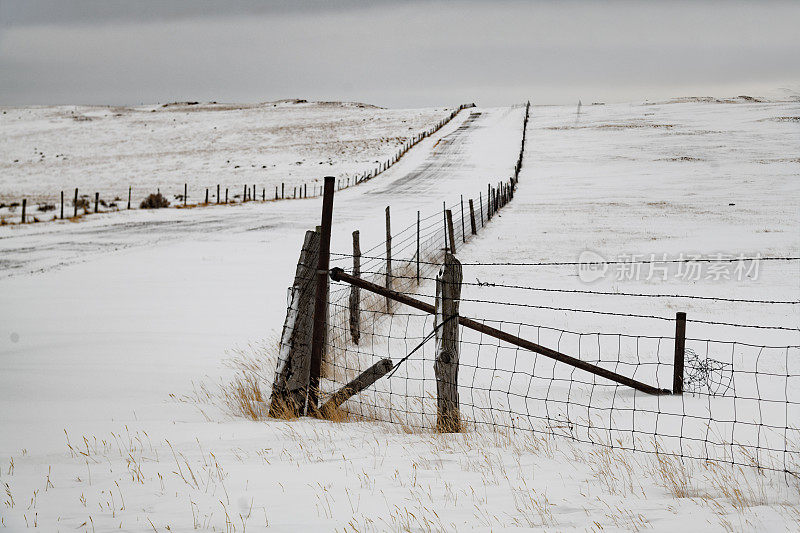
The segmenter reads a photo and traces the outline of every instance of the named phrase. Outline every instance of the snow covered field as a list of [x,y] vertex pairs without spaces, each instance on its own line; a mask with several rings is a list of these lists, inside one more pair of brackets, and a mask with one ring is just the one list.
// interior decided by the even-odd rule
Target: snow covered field
[[[142,211],[94,217],[85,222],[0,228],[0,314],[0,480],[6,493],[0,523],[13,531],[36,525],[45,530],[111,531],[274,530],[404,531],[545,529],[554,531],[707,530],[793,530],[800,519],[798,480],[774,474],[616,451],[523,431],[478,431],[444,436],[425,431],[407,434],[401,425],[238,419],[196,385],[229,382],[224,353],[272,357],[303,233],[318,224],[320,201],[313,200],[192,210]],[[576,261],[587,249],[609,260],[629,254],[727,254],[800,255],[800,166],[796,154],[800,139],[798,103],[690,102],[585,107],[577,116],[574,107],[533,107],[523,171],[515,198],[458,256],[462,262]],[[390,204],[397,229],[464,196],[471,199],[513,171],[523,108],[468,109],[376,180],[336,195],[332,249],[347,252],[352,229],[361,230],[362,250],[382,241],[384,208]],[[650,278],[618,279],[614,271],[587,285],[572,267],[464,267],[464,279],[556,288],[799,300],[798,264],[761,264],[757,277],[685,280],[670,272],[666,281]],[[798,307],[537,293],[527,303],[667,316],[684,309],[690,318],[798,327]],[[514,320],[582,332],[601,331],[670,336],[672,324],[530,308],[515,313]],[[800,344],[797,332],[689,324],[687,335],[784,346]],[[468,316],[508,319],[490,306],[464,301],[461,312]],[[464,298],[480,298],[487,289],[465,286]],[[272,358],[259,365],[273,369]]]
[[129,186],[133,186],[133,206],[158,189],[174,202],[176,196],[182,196],[184,183],[188,183],[190,203],[203,202],[208,187],[211,202],[216,202],[216,186],[221,184],[221,196],[230,187],[230,200],[241,197],[243,184],[256,184],[259,199],[264,187],[268,198],[273,198],[275,186],[285,182],[289,195],[295,186],[320,184],[323,175],[335,175],[343,180],[373,169],[378,161],[383,162],[405,142],[447,115],[449,109],[390,110],[357,103],[285,101],[246,105],[214,104],[208,103],[129,107],[56,106],[52,107],[0,108],[0,203],[10,204],[27,197],[32,214],[51,219],[53,212],[40,214],[34,210],[37,203],[57,203],[63,189],[69,203],[76,187],[93,201],[95,191],[107,203],[114,201],[124,209]]

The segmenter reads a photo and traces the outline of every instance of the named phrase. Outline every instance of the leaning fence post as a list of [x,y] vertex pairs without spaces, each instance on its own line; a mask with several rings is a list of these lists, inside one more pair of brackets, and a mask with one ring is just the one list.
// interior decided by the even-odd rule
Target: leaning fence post
[[[392,290],[392,265],[391,242],[390,206],[387,206],[385,211],[386,239],[385,243],[386,245],[386,262],[385,285],[387,289]],[[386,312],[391,313],[391,300],[386,297]]]
[[[358,345],[360,338],[360,288],[352,284],[349,299],[349,321],[351,336],[353,343]],[[353,268],[352,275],[360,278],[360,258],[361,254],[360,250],[359,231],[355,230],[352,234],[353,242]]]
[[318,407],[319,382],[327,328],[328,278],[331,230],[335,177],[326,175],[322,211],[320,245],[317,270],[316,274],[317,278],[312,339],[312,344],[307,412],[316,414]]
[[676,312],[675,344],[673,378],[673,394],[679,395],[683,393],[684,373],[685,341],[686,312]]
[[207,205],[209,202],[209,190],[210,189],[206,188],[206,192],[205,201],[204,203]]
[[74,217],[77,217],[78,213],[78,188],[75,189],[73,205],[74,209]]
[[435,323],[436,333],[436,356],[434,367],[437,385],[437,432],[460,432],[460,420],[458,388],[459,342],[458,316],[462,277],[461,263],[451,253],[446,253],[444,263],[436,278]]
[[319,232],[311,230],[306,232],[293,284],[289,289],[289,299],[286,318],[281,335],[279,353],[279,365],[274,380],[269,412],[271,417],[292,418],[303,414],[307,396],[311,356],[311,345],[315,298],[315,289],[316,269],[318,261],[319,243]]
[[482,201],[482,193],[479,193],[479,206],[480,212],[481,228],[483,228],[485,224],[484,223],[484,219]]
[[23,199],[22,202],[21,219],[21,223],[24,224],[26,220],[26,211],[27,199]]
[[225,190],[225,204],[228,204],[229,190],[227,187]]
[[470,218],[471,228],[471,233],[472,235],[476,235],[477,233],[475,215],[473,203],[473,199],[469,199]]
[[450,245],[450,253],[455,254],[456,252],[456,248],[454,236],[454,231],[452,217],[452,211],[448,209],[445,212],[447,224],[447,228],[449,237]]

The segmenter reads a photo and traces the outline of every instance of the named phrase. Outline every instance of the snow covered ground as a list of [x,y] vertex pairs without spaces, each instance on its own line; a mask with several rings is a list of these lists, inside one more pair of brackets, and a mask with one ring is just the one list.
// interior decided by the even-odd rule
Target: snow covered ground
[[[132,185],[132,206],[136,208],[144,197],[159,190],[173,202],[188,183],[188,203],[204,202],[207,187],[210,202],[216,202],[216,185],[221,185],[221,198],[228,187],[231,201],[241,196],[244,184],[256,185],[258,198],[264,188],[268,198],[274,197],[274,188],[284,182],[290,195],[296,186],[320,184],[323,175],[334,175],[345,180],[374,168],[379,161],[383,162],[405,142],[447,115],[450,109],[382,109],[363,104],[285,101],[246,105],[204,103],[130,107],[76,106],[0,107],[0,199],[5,205],[28,198],[31,213],[43,220],[52,218],[53,212],[37,213],[35,204],[58,203],[63,189],[69,206],[76,188],[93,202],[95,191],[107,203],[115,201],[123,209],[127,203],[128,187]],[[0,215],[10,214],[0,209]]]
[[[800,519],[797,480],[766,473],[610,450],[523,431],[483,431],[444,436],[425,431],[409,433],[400,425],[237,419],[204,392],[232,374],[223,363],[227,351],[271,358],[303,233],[318,223],[320,201],[290,202],[102,215],[79,224],[63,223],[0,228],[3,273],[0,282],[0,481],[5,491],[0,522],[12,531],[35,525],[47,531],[182,531],[329,530],[350,531],[509,530],[523,528],[563,531],[693,530],[793,530]],[[800,252],[798,129],[799,104],[684,102],[654,105],[590,106],[576,116],[574,107],[533,107],[525,163],[515,199],[458,256],[464,262],[576,261],[586,249],[612,260],[623,254],[737,253],[797,256]],[[362,250],[382,241],[384,208],[391,205],[393,227],[401,228],[463,196],[474,199],[491,182],[510,176],[518,147],[523,108],[468,109],[376,180],[336,194],[333,250],[348,250],[352,229],[362,231]],[[588,285],[574,269],[561,268],[464,267],[465,279],[559,288],[584,288],[800,300],[797,264],[762,264],[756,278],[683,280],[617,279],[614,272]],[[691,317],[798,327],[798,306],[768,306],[536,293],[535,303],[669,316],[682,309]],[[527,308],[513,319],[556,328],[669,335],[672,324]],[[774,344],[799,344],[796,333],[691,325],[687,335]],[[464,315],[497,318],[491,306],[463,303]],[[465,288],[464,297],[481,297],[483,288]]]

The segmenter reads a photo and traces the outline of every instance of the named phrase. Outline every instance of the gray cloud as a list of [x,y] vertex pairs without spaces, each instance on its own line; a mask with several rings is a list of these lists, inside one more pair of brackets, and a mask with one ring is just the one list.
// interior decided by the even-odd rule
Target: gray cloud
[[735,94],[764,91],[787,85],[800,89],[800,38],[794,24],[800,19],[800,4],[677,3],[517,2],[247,2],[85,2],[11,2],[0,0],[0,17],[3,29],[0,45],[0,104],[95,103],[127,104],[176,100],[260,101],[287,97],[357,100],[392,106],[442,105],[475,100],[484,105],[505,104],[530,98],[546,103],[592,100],[622,101],[690,94]]

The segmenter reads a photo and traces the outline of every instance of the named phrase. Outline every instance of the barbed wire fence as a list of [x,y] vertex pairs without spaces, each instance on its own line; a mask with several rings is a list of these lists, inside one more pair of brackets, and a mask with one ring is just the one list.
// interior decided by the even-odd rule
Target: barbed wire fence
[[[314,237],[306,236],[310,251],[292,289],[272,398],[272,416],[310,415],[370,420],[398,424],[409,430],[441,430],[443,340],[449,325],[456,321],[455,382],[443,383],[454,389],[460,429],[503,428],[540,432],[612,448],[702,460],[710,460],[783,473],[788,478],[800,478],[800,344],[764,344],[686,336],[686,322],[755,331],[798,329],[779,325],[738,323],[670,317],[529,304],[521,301],[533,290],[621,298],[693,298],[767,306],[795,306],[798,301],[558,289],[485,281],[473,283],[459,280],[455,313],[445,317],[447,286],[443,264],[484,228],[494,214],[512,199],[519,177],[525,136],[512,179],[487,189],[487,196],[468,200],[472,208],[465,214],[462,199],[394,233],[390,229],[387,209],[387,241],[362,252],[355,234],[353,251],[330,253],[330,264],[322,271],[314,256]],[[571,331],[520,320],[520,307],[572,313],[596,313],[668,324],[664,335]],[[325,277],[326,313],[318,389],[310,402],[306,362],[315,338],[298,333],[297,324],[315,321],[309,302],[330,265],[332,283]],[[580,266],[581,262],[463,262],[457,268],[486,267],[534,268],[557,265]],[[493,306],[492,316],[513,317],[507,320],[459,316],[459,303],[478,309]],[[638,263],[715,262],[712,257],[642,262]],[[735,260],[800,261],[800,257],[746,257]],[[461,285],[479,290],[481,298],[460,297]],[[293,391],[297,399],[294,404],[286,401]],[[312,233],[324,241],[324,230]],[[502,288],[502,298],[491,295]],[[666,334],[674,323],[676,334]],[[285,379],[294,372],[295,382]]]

